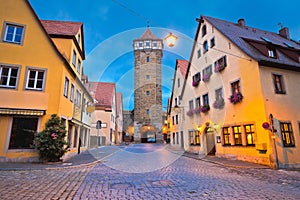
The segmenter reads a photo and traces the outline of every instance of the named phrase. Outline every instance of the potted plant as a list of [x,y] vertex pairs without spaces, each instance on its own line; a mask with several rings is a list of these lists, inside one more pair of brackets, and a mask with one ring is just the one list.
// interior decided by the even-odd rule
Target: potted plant
[[236,104],[242,101],[243,97],[243,95],[239,92],[235,92],[229,97],[229,101],[234,104]]
[[192,116],[193,114],[193,110],[188,110],[190,111],[187,111],[186,115],[187,113],[187,116]]
[[225,102],[223,98],[220,98],[213,103],[213,107],[217,109],[223,108],[223,107],[225,103]]
[[210,78],[210,74],[206,73],[204,75],[203,73],[202,81],[204,82],[208,82]]
[[208,112],[210,110],[210,106],[207,104],[204,105],[200,107],[200,111],[204,113]]

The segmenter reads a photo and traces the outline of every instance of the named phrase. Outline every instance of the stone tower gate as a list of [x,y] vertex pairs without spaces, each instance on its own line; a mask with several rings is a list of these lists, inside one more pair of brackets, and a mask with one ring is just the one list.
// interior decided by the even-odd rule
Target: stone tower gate
[[162,76],[161,72],[163,51],[163,40],[158,38],[153,34],[149,28],[147,28],[143,35],[133,41],[134,53],[134,138],[135,142],[147,142],[147,139],[155,137],[157,141],[162,140],[161,127],[162,129]]

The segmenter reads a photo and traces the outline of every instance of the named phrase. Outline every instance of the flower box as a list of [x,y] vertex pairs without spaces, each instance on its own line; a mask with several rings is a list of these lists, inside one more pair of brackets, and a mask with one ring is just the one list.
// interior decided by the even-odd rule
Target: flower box
[[213,107],[217,109],[220,109],[224,107],[225,103],[224,99],[222,98],[221,98],[217,100],[213,103]]
[[200,111],[204,113],[208,112],[210,110],[210,106],[208,105],[204,105],[200,107]]
[[234,104],[236,104],[242,101],[243,97],[243,95],[239,92],[235,92],[229,97],[229,101]]
[[202,81],[204,82],[208,82],[210,78],[211,75],[209,74],[203,74]]
[[195,87],[199,85],[199,81],[193,81],[192,84],[193,87]]
[[200,108],[195,108],[193,111],[194,114],[199,114],[200,112]]
[[194,114],[193,111],[194,110],[191,110],[187,111],[186,115],[187,113],[187,116],[192,116]]

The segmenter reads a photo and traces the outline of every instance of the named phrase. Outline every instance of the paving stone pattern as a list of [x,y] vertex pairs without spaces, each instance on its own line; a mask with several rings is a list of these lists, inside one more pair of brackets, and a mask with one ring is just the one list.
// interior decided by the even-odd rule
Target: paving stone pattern
[[[257,200],[264,199],[270,200],[277,199],[292,200],[299,199],[300,195],[300,171],[295,171],[275,170],[264,168],[240,168],[228,167],[202,160],[182,156],[169,165],[154,171],[142,173],[131,173],[113,169],[102,162],[115,162],[115,159],[119,159],[118,154],[123,152],[116,149],[107,149],[114,154],[105,153],[106,148],[100,148],[98,154],[94,152],[100,158],[101,153],[105,155],[104,159],[91,165],[86,165],[67,168],[61,168],[53,169],[0,171],[0,199],[29,200],[38,199],[42,200],[67,199],[82,199],[86,200],[107,199],[144,199],[148,200],[167,199],[173,200],[194,199],[253,199]],[[140,158],[134,162],[149,164],[149,162],[144,162]],[[167,156],[171,156],[164,151],[159,151]],[[150,164],[157,165],[153,160]],[[132,154],[126,154],[127,157]],[[134,166],[133,160],[131,161]]]

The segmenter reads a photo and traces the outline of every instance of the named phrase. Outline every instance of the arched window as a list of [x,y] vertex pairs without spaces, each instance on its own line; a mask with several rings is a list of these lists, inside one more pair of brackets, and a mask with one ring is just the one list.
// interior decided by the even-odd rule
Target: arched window
[[202,37],[206,35],[207,31],[207,29],[206,25],[203,25],[202,30]]

